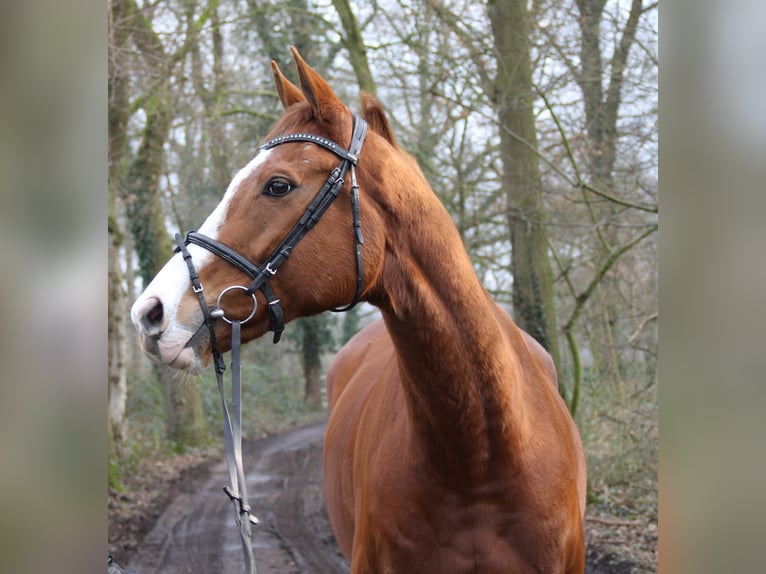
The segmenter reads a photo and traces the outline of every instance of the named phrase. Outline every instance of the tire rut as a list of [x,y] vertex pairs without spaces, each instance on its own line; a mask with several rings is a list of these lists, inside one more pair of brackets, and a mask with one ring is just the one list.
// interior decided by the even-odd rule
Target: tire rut
[[[258,574],[332,574],[349,572],[350,567],[337,548],[324,507],[322,491],[322,449],[326,420],[244,444],[243,455],[250,503],[260,523],[253,528],[253,547]],[[235,573],[241,572],[243,561],[238,533],[231,504],[221,490],[228,480],[225,462],[212,467],[210,477],[198,493],[180,493],[173,499],[139,547],[129,566],[140,574]]]

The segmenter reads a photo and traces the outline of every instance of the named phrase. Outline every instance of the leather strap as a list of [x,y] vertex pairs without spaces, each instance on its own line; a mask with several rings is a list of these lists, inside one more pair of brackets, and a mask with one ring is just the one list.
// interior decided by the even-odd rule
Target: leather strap
[[351,165],[351,188],[350,192],[353,222],[356,261],[357,267],[357,280],[354,298],[349,305],[339,308],[332,309],[333,312],[344,312],[349,310],[356,306],[360,299],[363,288],[363,270],[362,247],[364,242],[362,234],[361,225],[359,190],[358,184],[356,180],[355,166]]
[[266,142],[259,147],[262,149],[269,149],[285,143],[296,142],[310,142],[321,146],[330,151],[342,159],[350,162],[356,166],[359,150],[352,150],[353,141],[348,151],[344,149],[333,141],[323,137],[307,133],[296,133],[276,137]]
[[240,535],[245,565],[245,573],[250,574],[256,574],[251,538],[251,524],[258,524],[258,519],[251,514],[251,508],[248,502],[246,479],[243,468],[241,446],[242,437],[241,430],[241,388],[240,357],[240,321],[232,320],[232,342],[231,357],[232,375],[231,416],[228,410],[225,399],[222,373],[217,373],[217,379],[224,421],[224,438],[228,469],[231,486],[226,486],[222,489],[228,495],[234,506],[235,519],[240,529]]
[[193,290],[197,296],[210,337],[212,352],[215,364],[215,371],[223,415],[224,441],[228,473],[231,486],[225,486],[223,490],[234,504],[235,519],[239,527],[246,574],[256,574],[251,538],[251,524],[258,524],[257,518],[250,513],[241,450],[241,378],[240,365],[241,325],[239,320],[231,320],[232,330],[231,357],[232,388],[231,395],[232,404],[231,415],[226,402],[223,377],[226,366],[222,356],[217,347],[214,325],[214,312],[211,312],[204,298],[203,289],[189,252],[179,234],[175,234],[175,240],[187,266]]
[[209,333],[211,347],[216,373],[223,373],[226,367],[222,355],[218,350],[213,322],[213,316],[208,307],[204,298],[204,289],[199,280],[199,276],[193,263],[191,255],[188,250],[184,241],[177,232],[175,236],[177,247],[173,250],[181,253],[189,271],[189,275],[193,290],[197,297],[202,311],[204,321]]
[[271,328],[274,334],[273,339],[274,344],[278,343],[284,330],[284,313],[280,304],[280,300],[276,296],[268,282],[264,282],[261,288],[262,292],[266,298],[267,302],[267,309],[270,316]]

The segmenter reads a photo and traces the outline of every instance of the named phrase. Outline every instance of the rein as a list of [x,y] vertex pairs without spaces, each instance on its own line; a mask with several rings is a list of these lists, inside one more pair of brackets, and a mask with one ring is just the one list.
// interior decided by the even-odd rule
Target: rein
[[[241,378],[240,367],[241,325],[253,318],[257,308],[256,290],[260,290],[266,299],[271,329],[274,333],[273,343],[278,343],[284,328],[284,312],[268,281],[288,258],[297,244],[320,219],[340,193],[347,173],[351,171],[351,186],[350,190],[357,271],[356,291],[353,300],[347,306],[331,310],[338,312],[350,310],[360,301],[363,285],[362,238],[358,187],[355,170],[367,130],[367,123],[354,115],[352,136],[348,151],[329,139],[311,134],[299,133],[276,137],[262,144],[261,151],[292,142],[310,142],[329,150],[341,159],[341,163],[331,172],[327,180],[299,220],[263,264],[257,265],[221,242],[194,231],[188,232],[183,240],[179,234],[175,235],[177,246],[173,251],[180,252],[188,268],[192,289],[198,299],[206,327],[209,331],[211,347],[224,421],[224,438],[230,485],[223,489],[234,505],[235,519],[239,527],[246,574],[256,574],[251,538],[251,525],[259,523],[252,513],[248,501],[241,449]],[[248,286],[233,285],[224,289],[218,296],[215,307],[211,310],[204,298],[204,289],[187,247],[190,243],[205,248],[244,272],[251,280]],[[226,366],[215,337],[215,323],[219,319],[231,324],[231,342],[232,398],[230,412],[225,399],[223,376]],[[222,297],[231,290],[241,290],[252,298],[253,306],[251,313],[244,319],[228,319],[221,305]]]
[[[203,289],[189,252],[180,235],[176,234],[175,239],[189,271],[193,291],[197,295],[209,332],[217,382],[221,403],[224,422],[224,440],[228,472],[231,486],[224,486],[223,490],[234,504],[235,520],[239,527],[246,574],[256,574],[251,538],[251,524],[258,524],[258,519],[250,513],[251,508],[248,502],[247,491],[241,452],[241,388],[240,365],[240,325],[253,317],[255,310],[255,296],[253,295],[254,306],[253,311],[244,321],[227,319],[219,305],[221,298],[231,287],[224,290],[219,296],[216,308],[211,311],[204,300]],[[225,397],[223,375],[226,368],[222,355],[217,347],[213,323],[214,319],[222,319],[232,324],[232,342],[231,349],[232,369],[231,414],[228,408]]]

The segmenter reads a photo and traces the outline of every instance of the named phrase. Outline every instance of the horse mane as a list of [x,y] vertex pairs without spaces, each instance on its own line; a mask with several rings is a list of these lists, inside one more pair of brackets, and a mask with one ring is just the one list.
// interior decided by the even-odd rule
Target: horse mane
[[361,116],[368,124],[371,129],[382,137],[395,148],[399,148],[384,109],[376,97],[366,92],[361,92]]
[[370,129],[379,135],[395,149],[404,159],[408,167],[418,175],[426,184],[430,191],[431,187],[416,158],[398,145],[386,113],[383,107],[375,96],[366,92],[361,92],[361,106],[360,115],[367,122]]

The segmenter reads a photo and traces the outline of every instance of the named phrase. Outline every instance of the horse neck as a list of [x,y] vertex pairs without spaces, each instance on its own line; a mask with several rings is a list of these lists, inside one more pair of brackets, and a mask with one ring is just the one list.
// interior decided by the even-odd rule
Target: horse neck
[[380,280],[381,294],[375,303],[381,310],[395,347],[408,407],[416,433],[440,464],[486,470],[497,443],[505,444],[520,424],[516,381],[520,367],[509,338],[520,338],[520,333],[504,312],[500,310],[480,284],[452,220],[433,193],[428,190],[410,198],[406,209],[388,211],[388,235],[387,254]]

